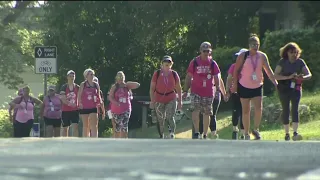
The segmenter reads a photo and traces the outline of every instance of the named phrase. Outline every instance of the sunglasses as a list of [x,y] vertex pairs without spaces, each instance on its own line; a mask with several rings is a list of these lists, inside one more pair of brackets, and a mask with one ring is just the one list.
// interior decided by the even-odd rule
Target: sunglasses
[[209,50],[204,50],[201,52],[205,53],[209,53],[211,51]]
[[261,45],[259,44],[250,44],[250,47],[255,48],[259,47]]
[[95,76],[94,75],[93,73],[91,73],[87,75],[91,76]]

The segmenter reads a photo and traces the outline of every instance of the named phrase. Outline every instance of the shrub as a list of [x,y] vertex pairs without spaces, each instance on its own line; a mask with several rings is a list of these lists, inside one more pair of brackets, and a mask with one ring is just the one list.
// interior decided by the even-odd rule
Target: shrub
[[275,31],[266,33],[261,49],[266,52],[269,58],[270,64],[274,70],[280,58],[279,53],[279,49],[283,46],[289,42],[296,42],[300,46],[303,51],[300,57],[305,60],[313,75],[312,79],[310,81],[306,81],[303,88],[310,91],[315,89],[319,83],[320,71],[317,71],[316,67],[320,67],[320,63],[318,60],[320,56],[320,50],[319,52],[320,44],[320,30],[309,28],[307,29],[294,29]]
[[0,137],[12,137],[13,133],[13,128],[12,123],[9,118],[9,115],[7,110],[0,110]]

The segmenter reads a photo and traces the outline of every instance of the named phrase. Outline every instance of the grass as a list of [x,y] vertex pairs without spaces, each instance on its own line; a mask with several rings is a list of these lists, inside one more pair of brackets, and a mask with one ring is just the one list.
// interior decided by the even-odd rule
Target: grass
[[[313,93],[315,94],[303,94],[305,97],[302,98],[301,103],[310,106],[310,108],[314,110],[315,114],[309,121],[300,123],[299,129],[299,133],[302,135],[304,140],[320,140],[320,114],[316,113],[320,111],[320,94]],[[284,132],[281,122],[273,123],[262,122],[260,130],[263,140],[284,140]],[[231,112],[227,111],[225,112],[218,112],[217,119],[217,129],[220,139],[231,139],[232,128],[231,117]],[[193,123],[190,119],[185,119],[180,121],[177,125],[176,132],[176,138],[183,139],[190,139],[192,135],[191,125]],[[142,132],[141,129],[134,130],[135,138],[158,138],[159,135],[155,126],[149,128],[144,132]],[[165,133],[167,130],[165,127]],[[253,127],[253,124],[250,125]]]

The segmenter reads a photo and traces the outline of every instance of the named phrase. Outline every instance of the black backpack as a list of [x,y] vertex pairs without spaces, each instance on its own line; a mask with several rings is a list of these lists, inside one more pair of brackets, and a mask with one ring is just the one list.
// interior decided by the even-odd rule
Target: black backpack
[[238,75],[241,73],[243,66],[246,60],[249,55],[249,52],[251,51],[246,51],[244,55],[243,63],[241,65],[238,71]]

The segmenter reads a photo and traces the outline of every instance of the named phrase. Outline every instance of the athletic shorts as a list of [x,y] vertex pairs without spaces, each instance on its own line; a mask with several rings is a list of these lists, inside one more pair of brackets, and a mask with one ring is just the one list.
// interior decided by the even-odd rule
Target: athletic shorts
[[86,114],[97,113],[97,108],[92,108],[90,109],[80,109],[79,112],[81,114]]
[[261,97],[263,94],[263,86],[261,86],[257,88],[253,89],[247,88],[243,86],[239,83],[238,84],[238,88],[237,92],[238,92],[240,98],[244,98],[249,99],[256,97]]
[[55,128],[60,128],[61,126],[62,121],[61,121],[60,117],[59,119],[55,119],[44,117],[44,121],[46,126],[53,126]]
[[68,127],[72,124],[74,123],[78,124],[79,122],[79,111],[77,110],[75,111],[63,111],[62,114],[62,126],[64,127]]

